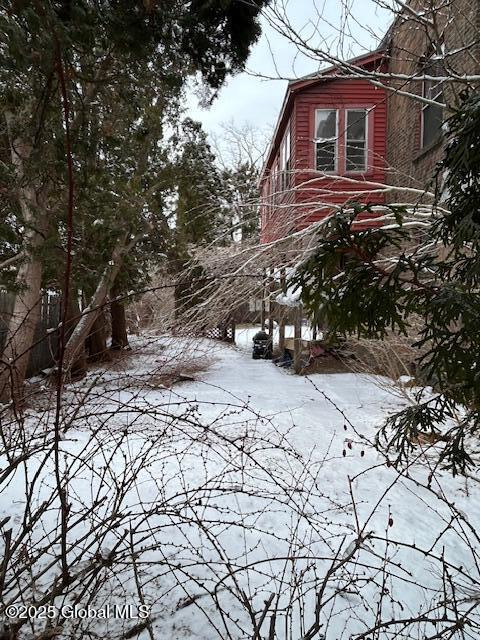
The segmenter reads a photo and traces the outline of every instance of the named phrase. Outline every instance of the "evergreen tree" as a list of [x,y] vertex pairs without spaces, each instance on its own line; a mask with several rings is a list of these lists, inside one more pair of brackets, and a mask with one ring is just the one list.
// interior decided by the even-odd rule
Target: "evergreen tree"
[[169,270],[178,281],[175,290],[175,304],[177,313],[200,302],[199,291],[205,287],[205,275],[201,266],[196,263],[194,253],[196,247],[214,242],[221,233],[220,225],[221,219],[220,178],[214,155],[207,140],[207,136],[200,123],[187,118],[182,122],[178,132],[171,139],[172,148],[171,181],[175,191],[175,203],[173,209],[173,242],[167,250],[169,261]]
[[220,176],[206,134],[199,123],[187,118],[182,123],[180,134],[172,138],[172,143],[179,151],[173,167],[177,198],[175,217],[175,224],[178,249],[180,254],[190,244],[199,244],[213,241],[218,231],[220,219]]
[[222,213],[224,226],[230,231],[229,235],[231,240],[242,241],[252,240],[257,241],[259,229],[259,201],[258,180],[259,174],[258,169],[252,162],[243,162],[234,167],[226,169],[221,173],[221,183],[223,199]]
[[[7,211],[7,228],[2,228],[0,255],[9,260],[19,249],[23,256],[14,275],[8,272],[1,283],[18,290],[5,358],[15,365],[0,374],[0,396],[11,389],[5,378],[14,373],[14,388],[21,389],[36,323],[40,287],[59,279],[68,235],[66,223],[66,136],[64,107],[68,107],[71,152],[76,186],[74,275],[75,286],[87,289],[96,286],[97,298],[108,292],[134,245],[131,238],[143,238],[142,229],[151,228],[158,213],[152,203],[163,198],[152,189],[153,171],[159,169],[159,151],[153,146],[162,140],[162,130],[151,136],[152,113],[158,113],[160,102],[163,123],[168,113],[177,111],[187,76],[197,76],[213,98],[228,74],[241,69],[259,32],[258,14],[268,0],[252,4],[234,0],[185,2],[177,0],[149,2],[127,0],[97,3],[91,0],[34,2],[6,0],[0,9],[0,28],[3,60],[0,75],[5,146],[2,168],[5,187],[0,194],[2,211]],[[142,134],[146,143],[141,165],[135,156],[141,145]],[[147,201],[139,204],[142,189]],[[90,249],[95,261],[86,261]],[[98,222],[105,221],[103,234]]]

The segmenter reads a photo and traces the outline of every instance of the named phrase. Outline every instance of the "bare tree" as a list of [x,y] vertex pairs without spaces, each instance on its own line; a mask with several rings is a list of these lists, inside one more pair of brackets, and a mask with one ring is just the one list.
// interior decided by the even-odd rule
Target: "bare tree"
[[222,123],[219,133],[213,132],[210,136],[212,140],[216,158],[222,169],[226,170],[246,164],[259,167],[263,162],[272,131],[270,129],[262,131],[248,122],[241,124],[236,123],[233,119],[229,121]]

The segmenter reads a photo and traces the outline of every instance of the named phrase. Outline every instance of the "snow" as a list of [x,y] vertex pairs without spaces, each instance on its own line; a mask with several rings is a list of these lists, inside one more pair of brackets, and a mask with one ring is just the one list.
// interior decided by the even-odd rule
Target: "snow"
[[275,299],[278,304],[285,306],[292,307],[298,307],[301,303],[301,294],[302,292],[300,287],[288,287],[286,293],[278,294]]
[[[379,607],[386,619],[416,616],[430,606],[433,597],[442,598],[442,564],[433,557],[444,555],[452,575],[460,576],[465,593],[474,592],[479,576],[476,554],[467,542],[480,525],[480,486],[438,470],[430,487],[431,451],[400,473],[386,463],[387,455],[374,448],[374,436],[387,415],[399,409],[404,401],[388,390],[388,381],[354,374],[316,374],[307,378],[293,375],[269,362],[250,358],[251,339],[260,327],[246,327],[237,332],[238,347],[207,341],[152,336],[132,339],[133,352],[124,369],[95,370],[65,392],[64,422],[72,421],[61,442],[62,454],[70,460],[69,501],[79,509],[89,506],[96,495],[106,500],[70,534],[78,539],[100,519],[126,470],[134,470],[137,478],[116,510],[126,514],[139,541],[138,561],[145,579],[144,598],[152,607],[154,637],[178,639],[251,638],[245,598],[258,613],[272,593],[278,594],[277,640],[299,640],[314,618],[316,584],[339,558],[346,562],[328,581],[322,616],[322,633],[313,637],[340,640],[363,632],[374,623]],[[185,352],[199,364],[211,365],[194,380],[169,388],[153,383],[152,374],[173,370]],[[0,519],[11,514],[19,527],[25,493],[24,477],[20,469],[4,491]],[[87,536],[77,564],[80,571],[93,553],[107,561],[115,556],[115,536],[110,535],[95,546]],[[34,499],[39,505],[52,485],[51,464],[28,470],[32,477],[37,469],[40,478]],[[56,527],[55,510],[47,510],[31,537],[48,541]],[[102,588],[92,601],[93,606],[122,597],[119,583],[109,592]],[[138,604],[133,576],[124,567],[117,580]],[[33,435],[52,417],[31,410],[28,419]],[[102,629],[96,619],[93,628],[109,638],[119,631],[111,620]],[[413,637],[426,637],[439,627],[427,623]],[[77,461],[88,456],[90,472]],[[379,595],[382,578],[389,597]],[[216,606],[219,602],[224,609],[223,622]],[[222,623],[228,624],[228,637]]]

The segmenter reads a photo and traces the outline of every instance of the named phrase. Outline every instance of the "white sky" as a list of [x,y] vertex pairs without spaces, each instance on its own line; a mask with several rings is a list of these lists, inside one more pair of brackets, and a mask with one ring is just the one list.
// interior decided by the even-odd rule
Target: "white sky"
[[[247,64],[248,71],[230,78],[210,108],[205,110],[198,105],[198,99],[193,93],[189,95],[187,106],[189,116],[202,122],[207,132],[218,136],[221,132],[221,124],[232,121],[239,126],[248,123],[263,131],[270,131],[275,124],[281,107],[287,83],[285,79],[266,80],[251,74],[255,73],[271,77],[295,78],[316,71],[319,67],[319,61],[298,51],[296,46],[272,27],[267,17],[262,17],[262,36],[253,48]],[[273,6],[282,6],[288,20],[316,48],[328,49],[333,55],[346,59],[376,48],[392,19],[391,12],[378,9],[374,0],[288,0],[273,0]],[[347,27],[342,29],[345,1],[351,8]]]

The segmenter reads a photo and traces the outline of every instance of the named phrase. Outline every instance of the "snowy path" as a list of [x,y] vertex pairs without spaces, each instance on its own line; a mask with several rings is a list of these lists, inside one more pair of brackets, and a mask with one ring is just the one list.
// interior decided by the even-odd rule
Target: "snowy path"
[[[393,619],[421,617],[396,638],[430,637],[439,627],[423,620],[430,607],[440,607],[445,570],[457,586],[458,608],[468,609],[479,584],[478,546],[472,533],[480,527],[480,486],[438,471],[430,487],[428,462],[416,463],[403,475],[386,465],[386,456],[371,445],[384,418],[401,406],[401,400],[371,379],[354,374],[315,374],[308,379],[292,375],[268,362],[251,359],[247,346],[239,349],[206,341],[187,342],[153,338],[136,340],[126,370],[94,373],[68,391],[64,420],[70,424],[64,446],[65,454],[78,459],[88,454],[92,468],[103,468],[107,459],[113,471],[111,481],[94,479],[84,468],[72,469],[70,495],[79,510],[90,504],[95,491],[110,497],[120,478],[135,469],[135,479],[121,501],[135,534],[145,600],[152,604],[154,638],[253,639],[252,620],[264,619],[258,639],[268,638],[268,624],[274,624],[278,640],[300,640],[315,621],[316,596],[323,589],[321,631],[310,637],[334,640],[360,637],[368,628],[390,620],[382,637],[393,638]],[[187,352],[201,361],[214,358],[210,368],[193,380],[167,389],[151,383],[153,373],[175,365],[178,354]],[[138,599],[129,566],[125,566],[117,585],[102,585],[96,600],[121,599],[125,592]],[[7,488],[4,497],[21,505],[22,477]],[[52,514],[45,515],[41,535],[52,536],[57,522]],[[113,545],[111,531],[101,543],[101,553]],[[47,469],[37,499],[50,486]],[[106,499],[99,512],[113,509]],[[96,375],[101,385],[88,391]],[[94,551],[86,546],[81,561]],[[117,633],[114,622],[104,630]]]

